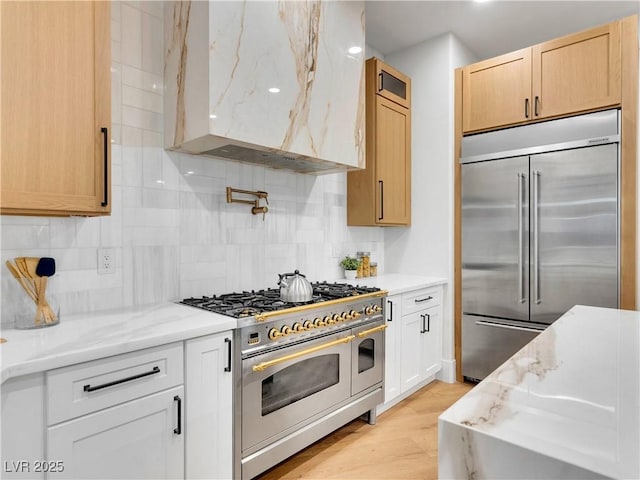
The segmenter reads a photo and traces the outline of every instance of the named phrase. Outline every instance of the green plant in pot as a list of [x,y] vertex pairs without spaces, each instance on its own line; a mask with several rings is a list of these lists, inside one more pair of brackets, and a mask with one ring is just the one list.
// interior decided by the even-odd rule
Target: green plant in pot
[[356,258],[347,256],[341,260],[340,265],[343,267],[346,280],[347,279],[355,279],[356,277],[358,267],[361,261]]

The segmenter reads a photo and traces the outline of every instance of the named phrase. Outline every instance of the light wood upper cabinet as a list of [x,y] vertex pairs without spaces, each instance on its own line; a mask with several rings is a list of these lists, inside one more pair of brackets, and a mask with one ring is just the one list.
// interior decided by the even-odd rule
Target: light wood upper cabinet
[[532,50],[533,72],[533,94],[534,118],[546,118],[620,104],[621,82],[621,59],[620,22],[615,22],[610,24],[573,35],[567,36],[534,46]]
[[111,211],[110,172],[110,2],[43,2],[0,2],[1,22],[2,87],[0,208],[1,214],[59,215],[105,215]]
[[498,126],[513,124],[526,121],[531,115],[530,95],[531,91],[531,49],[527,48],[468,66],[463,69],[463,128],[465,132],[486,129]]
[[464,133],[494,129],[542,119],[564,116],[619,105],[621,100],[621,62],[620,21],[539,44],[532,47],[467,66],[462,71],[462,112]]
[[410,225],[411,219],[411,120],[410,99],[411,81],[407,76],[392,68],[374,57],[366,61],[366,169],[358,171],[349,172],[347,176],[347,224],[353,226],[398,226]]

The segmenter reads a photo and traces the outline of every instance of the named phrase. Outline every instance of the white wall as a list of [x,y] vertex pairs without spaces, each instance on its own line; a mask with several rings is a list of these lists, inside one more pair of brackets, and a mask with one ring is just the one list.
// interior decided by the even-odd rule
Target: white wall
[[[0,217],[1,260],[21,256],[50,256],[56,259],[58,272],[50,281],[50,293],[60,303],[62,322],[65,314],[129,305],[179,300],[184,297],[276,286],[277,274],[297,268],[312,280],[333,279],[343,275],[338,263],[342,256],[361,250],[370,250],[384,272],[383,231],[379,228],[346,228],[346,173],[317,177],[290,173],[236,163],[166,153],[162,148],[163,109],[162,92],[163,52],[163,2],[112,2],[112,157],[113,209],[111,217],[95,218]],[[225,187],[268,191],[270,206],[266,218],[251,215],[249,205],[226,204]],[[3,265],[1,270],[2,324],[10,324],[21,290]],[[100,246],[113,248],[116,259],[115,274],[97,275],[97,250]]]
[[448,381],[455,380],[453,317],[453,206],[454,190],[453,182],[454,100],[454,68],[476,61],[468,50],[453,34],[446,34],[401,51],[388,55],[384,61],[411,77],[412,81],[412,224],[410,228],[387,228],[384,234],[386,271],[446,277],[450,281],[445,293],[443,357],[445,361],[442,378]]

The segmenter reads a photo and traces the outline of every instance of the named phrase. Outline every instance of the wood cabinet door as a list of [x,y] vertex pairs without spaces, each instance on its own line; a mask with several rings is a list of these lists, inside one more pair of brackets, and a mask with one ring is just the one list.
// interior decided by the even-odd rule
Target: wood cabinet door
[[534,118],[544,118],[581,112],[619,104],[621,100],[621,59],[620,22],[613,23],[543,43],[533,47],[533,96]]
[[[184,404],[180,399],[184,399],[184,388],[180,386],[125,403],[47,428],[46,458],[52,462],[61,462],[65,470],[58,473],[49,473],[48,478],[101,479],[175,479],[184,478],[184,425],[182,421]],[[182,431],[176,430],[181,422]]]
[[527,48],[464,67],[462,75],[463,101],[463,132],[467,132],[490,129],[507,125],[521,123],[532,118],[531,91],[531,49]]
[[375,58],[376,70],[376,94],[384,97],[406,108],[410,108],[411,104],[411,82],[410,78],[399,71]]
[[110,2],[30,2],[1,2],[1,52],[3,64],[2,74],[1,153],[2,176],[0,182],[1,213],[20,214],[83,215],[108,214],[110,210],[109,144],[110,112]]
[[411,123],[410,110],[399,105],[385,98],[378,96],[376,100],[375,154],[376,170],[376,223],[382,225],[409,225],[411,217],[411,148],[410,141]]
[[232,478],[233,465],[232,388],[231,344],[232,332],[223,333],[190,339],[186,343],[185,366],[185,385],[187,398],[186,421],[188,427],[186,431],[186,477],[190,479],[217,479]]

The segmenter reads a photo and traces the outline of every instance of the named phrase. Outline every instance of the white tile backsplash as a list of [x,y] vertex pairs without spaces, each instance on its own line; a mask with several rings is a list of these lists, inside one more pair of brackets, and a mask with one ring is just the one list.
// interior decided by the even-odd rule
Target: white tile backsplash
[[[382,228],[346,227],[346,173],[316,177],[226,161],[166,152],[162,149],[162,2],[112,2],[112,197],[112,216],[97,218],[70,217],[66,218],[0,216],[1,261],[18,256],[51,256],[56,259],[57,271],[50,292],[60,304],[63,322],[65,313],[76,313],[128,305],[179,300],[186,297],[277,286],[278,274],[298,269],[312,280],[341,279],[340,259],[359,250],[370,250],[381,274],[384,269],[384,237]],[[226,203],[226,186],[249,190],[263,190],[269,192],[269,210],[263,222],[262,215],[251,215],[251,205]],[[2,291],[2,324],[10,324],[15,304],[10,301],[16,282],[2,265],[0,278]],[[112,248],[116,257],[115,274],[98,275],[97,270],[97,252],[100,247]]]

